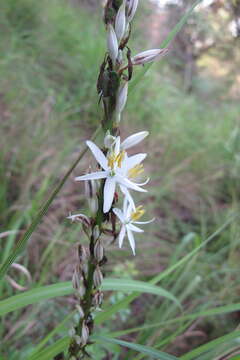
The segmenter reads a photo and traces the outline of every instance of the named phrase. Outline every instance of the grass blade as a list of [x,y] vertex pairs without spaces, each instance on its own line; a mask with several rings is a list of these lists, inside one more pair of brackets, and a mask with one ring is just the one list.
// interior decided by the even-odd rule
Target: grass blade
[[[41,220],[48,210],[51,204],[61,189],[72,172],[86,153],[88,148],[85,144],[83,149],[76,160],[56,187],[50,196],[47,200],[42,206],[36,216],[33,220],[29,227],[17,243],[15,247],[10,254],[4,263],[0,266],[0,279],[2,279],[7,272],[12,263],[13,263],[19,254],[25,249],[27,242],[34,231],[40,222]],[[91,139],[94,140],[97,136],[101,130],[101,127],[99,126],[93,135]]]
[[[60,296],[64,296],[73,293],[72,282],[64,282],[61,283],[40,287],[11,297],[1,301],[0,304],[0,314],[1,316],[26,306],[32,304],[48,299],[53,298]],[[126,292],[132,291],[140,293],[149,293],[165,297],[175,302],[179,306],[181,306],[177,299],[170,293],[160,287],[143,282],[139,281],[132,280],[116,279],[104,279],[102,287],[103,291],[119,291]]]
[[180,358],[182,360],[189,360],[196,359],[196,357],[206,352],[218,347],[218,346],[237,338],[240,337],[240,330],[239,330],[231,333],[218,338],[203,345],[188,353]]
[[30,355],[30,357],[26,360],[49,360],[54,358],[54,356],[55,356],[62,352],[67,348],[69,344],[70,338],[66,336],[61,339],[57,341],[53,344],[49,346],[45,349],[41,351],[36,354]]
[[96,335],[91,338],[95,340],[102,342],[107,342],[120,345],[136,351],[146,355],[151,356],[151,358],[162,360],[177,360],[178,358],[174,356],[168,354],[154,349],[150,347],[141,345],[139,344],[131,343],[117,339],[105,337],[106,336],[100,336]]

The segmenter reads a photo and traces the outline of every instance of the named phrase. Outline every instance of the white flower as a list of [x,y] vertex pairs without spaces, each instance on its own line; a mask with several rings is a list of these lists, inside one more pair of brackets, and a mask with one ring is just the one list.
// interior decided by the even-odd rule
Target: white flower
[[103,212],[105,213],[109,212],[113,202],[116,185],[119,184],[121,189],[128,198],[133,201],[128,191],[130,189],[141,192],[147,192],[140,187],[146,183],[138,184],[133,181],[142,171],[142,167],[141,162],[146,158],[146,154],[141,153],[128,157],[125,151],[120,149],[120,137],[116,138],[115,146],[110,149],[105,157],[103,153],[93,142],[87,141],[86,143],[97,161],[103,170],[92,173],[75,178],[76,181],[92,180],[101,179],[106,179],[104,187],[103,197],[104,195]]
[[168,49],[152,49],[140,53],[136,55],[132,58],[132,64],[135,65],[141,65],[155,61],[159,60],[159,58],[165,55],[168,51]]
[[135,255],[135,240],[132,232],[136,232],[140,233],[144,232],[143,230],[133,224],[147,224],[153,221],[154,221],[154,219],[147,221],[143,222],[137,221],[145,212],[142,206],[136,207],[138,208],[133,208],[131,203],[128,202],[127,198],[125,198],[123,208],[123,210],[117,209],[119,208],[114,208],[113,211],[120,221],[121,223],[121,227],[120,232],[118,238],[119,242],[119,246],[121,249],[125,235],[127,234],[128,239],[132,250],[134,255]]
[[107,30],[107,46],[109,54],[110,57],[114,65],[115,65],[117,57],[118,57],[118,43],[116,34],[112,25],[110,24],[109,23]]

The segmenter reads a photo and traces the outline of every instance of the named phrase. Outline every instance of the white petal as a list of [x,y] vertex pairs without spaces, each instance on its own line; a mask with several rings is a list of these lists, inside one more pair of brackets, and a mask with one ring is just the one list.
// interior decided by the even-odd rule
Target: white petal
[[108,167],[108,163],[107,159],[101,150],[91,141],[86,141],[86,143],[89,148],[97,161],[105,171],[106,170],[110,167]]
[[140,233],[143,233],[145,231],[137,227],[130,223],[129,225],[128,223],[128,228],[132,231]]
[[128,239],[134,255],[135,255],[135,242],[134,237],[131,231],[128,227],[129,226],[125,226],[127,227],[127,233]]
[[124,226],[122,226],[120,231],[118,239],[119,241],[119,246],[121,249],[123,242],[126,232],[126,227]]
[[131,181],[126,178],[123,177],[119,175],[116,175],[115,177],[117,182],[119,182],[119,183],[127,188],[129,188],[136,191],[143,192],[147,192],[147,190],[143,189]]
[[141,131],[143,132],[139,132],[128,137],[122,142],[121,147],[121,148],[125,150],[136,145],[140,142],[147,136],[149,135],[149,132],[145,131]]
[[130,203],[133,210],[135,210],[135,206],[134,201],[130,193],[126,187],[121,185],[120,184],[120,188],[123,194],[125,195],[123,208],[123,212],[126,213],[126,211],[128,203]]
[[81,181],[88,180],[101,179],[106,178],[108,175],[108,171],[100,171],[96,172],[88,174],[81,176],[75,178],[75,181]]
[[146,158],[147,154],[142,153],[138,153],[140,154],[137,154],[133,156],[126,158],[125,162],[124,160],[124,165],[125,165],[127,170],[131,169],[132,168],[140,163]]
[[115,191],[116,185],[116,181],[111,178],[107,178],[104,187],[104,199],[103,212],[105,213],[109,212],[110,209],[112,205]]
[[121,222],[124,223],[124,221],[125,221],[123,212],[119,209],[118,208],[114,208],[113,210],[114,214],[118,217]]
[[154,220],[155,222],[155,218],[151,219],[152,220],[141,222],[143,221],[134,221],[135,224],[148,224],[153,222]]
[[150,178],[147,178],[145,182],[141,183],[137,183],[138,186],[143,186],[147,184],[149,182]]

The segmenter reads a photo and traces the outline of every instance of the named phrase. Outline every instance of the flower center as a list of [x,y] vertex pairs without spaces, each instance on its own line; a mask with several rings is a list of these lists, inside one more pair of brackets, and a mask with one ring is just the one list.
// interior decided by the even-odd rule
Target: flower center
[[110,153],[110,154],[107,159],[108,159],[108,166],[113,170],[115,167],[116,164],[119,168],[121,168],[123,159],[124,159],[125,155],[125,151],[123,150],[121,151],[116,155],[114,152]]
[[144,210],[142,205],[138,206],[134,212],[132,212],[131,216],[131,220],[134,221],[138,220],[139,219],[144,215],[145,211],[146,210]]
[[139,164],[135,166],[128,171],[128,178],[133,179],[137,177],[143,173],[144,172],[144,168],[142,164]]

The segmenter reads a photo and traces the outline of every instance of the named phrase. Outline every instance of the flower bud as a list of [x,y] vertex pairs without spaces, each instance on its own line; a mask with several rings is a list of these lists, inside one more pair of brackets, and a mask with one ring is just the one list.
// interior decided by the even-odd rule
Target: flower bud
[[89,336],[89,330],[86,324],[85,325],[85,321],[83,321],[82,327],[82,331],[81,336],[83,346],[84,345],[87,343]]
[[152,49],[140,53],[136,55],[132,58],[132,64],[135,65],[144,65],[144,64],[159,60],[159,58],[167,54],[168,50],[169,49]]
[[81,274],[79,274],[78,267],[76,267],[73,274],[72,279],[72,285],[75,290],[78,290],[80,288],[81,284]]
[[118,43],[116,34],[112,25],[110,23],[107,28],[107,46],[109,54],[110,57],[114,65],[115,65],[117,57],[118,57]]
[[84,313],[82,307],[78,304],[77,303],[76,308],[80,316],[80,318],[83,318],[84,317]]
[[104,146],[108,149],[110,149],[115,142],[116,138],[117,137],[112,136],[108,130],[104,139]]
[[122,112],[125,106],[127,100],[128,90],[128,82],[126,81],[125,83],[121,85],[118,91],[117,98],[116,109],[116,113],[119,114]]
[[74,215],[70,215],[66,218],[69,219],[73,222],[76,221],[82,222],[81,223],[87,227],[91,225],[90,218],[83,214],[76,214]]
[[104,254],[104,249],[102,245],[100,240],[98,240],[95,245],[94,250],[94,256],[99,263],[103,258]]
[[[86,181],[85,182],[85,192],[86,198],[88,202],[89,207],[92,213],[94,214],[97,212],[98,206],[98,202],[96,194],[97,192],[97,182],[93,180],[88,180]],[[91,169],[89,169],[89,172],[91,172]]]
[[79,262],[82,264],[88,261],[89,257],[89,255],[85,247],[81,245],[79,245],[78,248],[78,254]]
[[100,266],[97,266],[94,272],[93,277],[94,286],[97,288],[101,286],[103,280],[103,276],[101,271],[99,267]]
[[118,40],[120,43],[124,35],[126,27],[126,17],[125,12],[126,0],[123,0],[123,2],[118,11],[116,16],[115,23],[115,32]]
[[96,225],[93,230],[93,236],[94,240],[97,240],[99,238],[100,234],[99,226],[97,225]]
[[128,22],[131,22],[136,12],[138,5],[138,1],[140,0],[127,0],[127,18]]
[[98,290],[95,294],[93,300],[93,306],[96,308],[100,307],[102,303],[103,299],[103,294],[102,292]]

